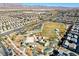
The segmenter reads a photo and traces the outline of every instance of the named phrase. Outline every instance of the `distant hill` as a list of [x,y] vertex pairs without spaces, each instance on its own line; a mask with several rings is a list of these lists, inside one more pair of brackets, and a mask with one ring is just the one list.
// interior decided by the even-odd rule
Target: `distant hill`
[[0,3],[0,9],[20,9],[25,7],[21,5],[16,3]]
[[19,3],[0,3],[0,9],[59,9],[60,10],[65,9],[63,10],[68,9],[79,9],[79,8],[73,7],[68,7],[56,6],[50,6],[52,7],[44,6],[38,6],[40,5],[34,6],[29,6],[27,5],[25,6]]

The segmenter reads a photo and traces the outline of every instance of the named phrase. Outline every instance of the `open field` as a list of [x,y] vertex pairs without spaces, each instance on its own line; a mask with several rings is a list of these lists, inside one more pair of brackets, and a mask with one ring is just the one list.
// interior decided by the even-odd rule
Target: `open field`
[[52,22],[46,22],[43,24],[42,31],[42,35],[49,37],[56,38],[57,38],[56,28],[57,29],[59,30],[59,35],[62,36],[63,36],[66,31],[66,25],[62,23]]

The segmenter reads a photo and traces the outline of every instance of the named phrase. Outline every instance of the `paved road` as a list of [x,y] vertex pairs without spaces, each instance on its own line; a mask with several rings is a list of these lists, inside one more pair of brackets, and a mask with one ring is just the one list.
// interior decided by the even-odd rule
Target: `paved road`
[[2,33],[0,34],[3,35],[8,35],[13,32],[18,32],[22,30],[23,28],[22,26],[21,28],[13,29],[13,30]]
[[[17,33],[23,30],[24,28],[24,26],[21,27],[16,29],[14,29],[0,34],[3,35],[9,35],[10,33],[17,32]],[[34,26],[38,26],[38,25],[42,24],[42,21],[38,21]],[[25,25],[28,27],[29,26],[30,28],[30,25]]]
[[4,56],[8,56],[8,55],[7,51],[5,47],[2,43],[1,41],[0,44],[0,53]]

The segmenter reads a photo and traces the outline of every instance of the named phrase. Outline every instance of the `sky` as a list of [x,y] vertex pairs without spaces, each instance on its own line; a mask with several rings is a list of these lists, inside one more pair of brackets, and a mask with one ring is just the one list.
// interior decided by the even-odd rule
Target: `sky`
[[54,6],[59,7],[57,6],[66,7],[79,7],[79,3],[22,3],[22,5],[27,6],[51,6],[49,7]]

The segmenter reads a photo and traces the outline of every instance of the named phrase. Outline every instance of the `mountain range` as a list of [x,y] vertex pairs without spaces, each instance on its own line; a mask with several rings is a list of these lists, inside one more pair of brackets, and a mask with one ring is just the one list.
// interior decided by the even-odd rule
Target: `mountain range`
[[79,9],[77,6],[77,8],[75,7],[68,7],[56,6],[39,6],[41,5],[34,6],[30,6],[26,5],[26,6],[19,3],[0,3],[0,9]]

